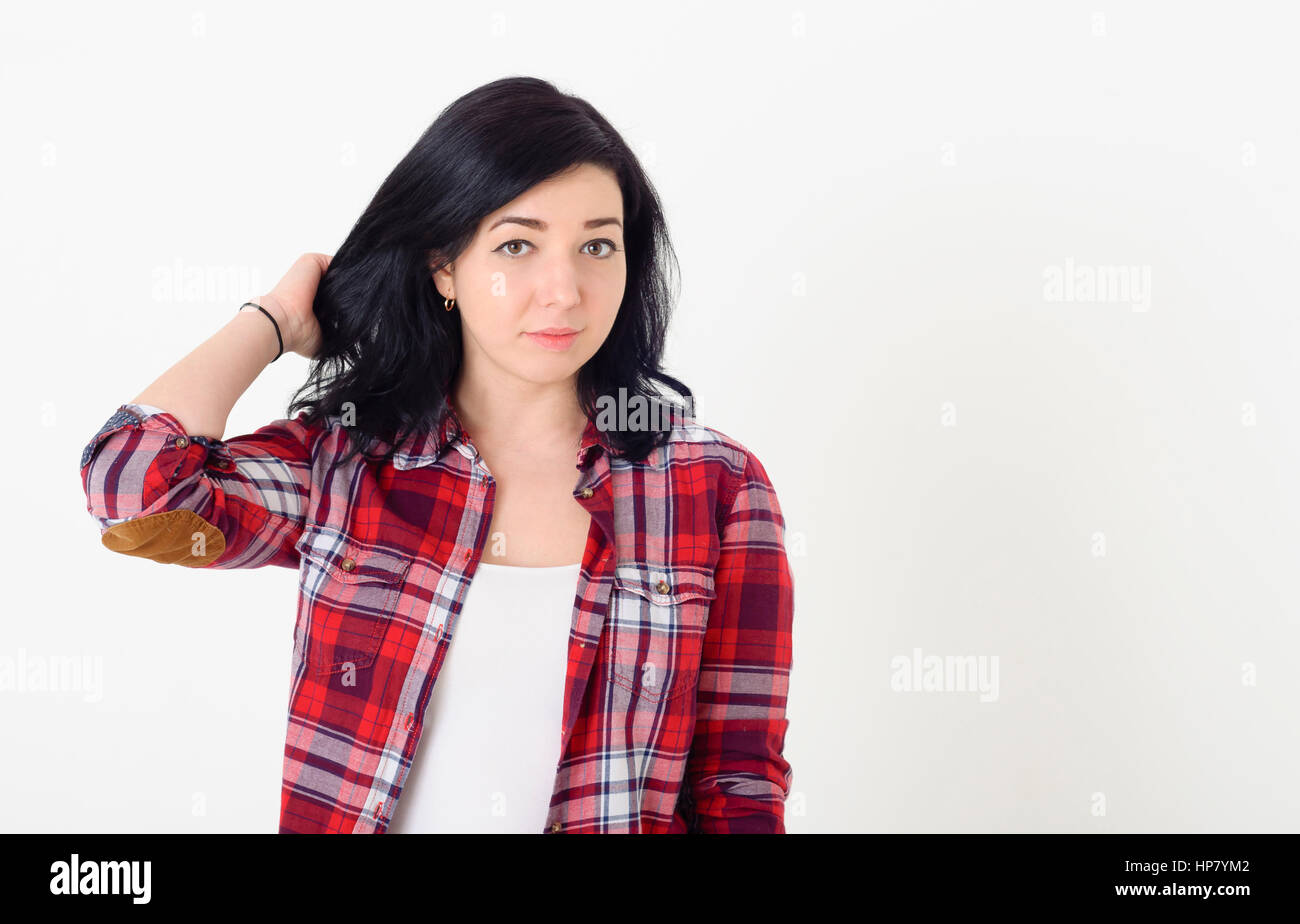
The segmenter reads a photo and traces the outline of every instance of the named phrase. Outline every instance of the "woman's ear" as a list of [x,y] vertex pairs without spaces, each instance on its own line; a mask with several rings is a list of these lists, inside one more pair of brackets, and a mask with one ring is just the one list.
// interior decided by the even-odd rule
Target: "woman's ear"
[[428,258],[428,267],[436,289],[443,298],[454,297],[454,287],[452,283],[452,275],[450,265],[444,267],[438,254],[432,252]]

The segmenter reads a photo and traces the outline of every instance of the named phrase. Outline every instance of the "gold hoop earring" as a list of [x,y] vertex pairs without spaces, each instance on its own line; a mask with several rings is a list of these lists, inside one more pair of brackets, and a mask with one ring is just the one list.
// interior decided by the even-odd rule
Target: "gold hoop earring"
[[453,310],[455,299],[453,298],[444,298],[444,306],[446,311],[449,311]]

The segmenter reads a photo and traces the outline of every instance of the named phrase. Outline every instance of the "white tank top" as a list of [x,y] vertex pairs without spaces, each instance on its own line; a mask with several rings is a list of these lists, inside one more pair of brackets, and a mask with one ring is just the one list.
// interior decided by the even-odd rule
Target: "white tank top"
[[454,626],[450,646],[432,690],[416,754],[387,832],[392,833],[543,833],[559,759],[568,646],[581,563],[543,568],[479,563]]

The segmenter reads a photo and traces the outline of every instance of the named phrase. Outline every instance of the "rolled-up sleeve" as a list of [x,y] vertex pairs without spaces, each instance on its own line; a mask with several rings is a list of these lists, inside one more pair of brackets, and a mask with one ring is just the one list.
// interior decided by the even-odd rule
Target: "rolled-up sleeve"
[[784,805],[794,776],[783,752],[788,722],[786,711],[792,653],[793,579],[784,542],[785,523],[775,492],[760,461],[748,452],[744,469],[730,501],[721,531],[720,555],[715,574],[716,597],[711,605],[698,684],[696,721],[686,773],[694,816],[692,831],[700,833],[784,833]]
[[300,539],[311,493],[313,452],[322,430],[306,424],[306,411],[294,419],[276,420],[248,435],[221,440],[187,434],[177,418],[160,408],[130,403],[118,407],[82,451],[80,472],[89,512],[100,527],[102,545],[115,552],[188,567],[252,568],[270,565],[297,567],[300,561],[295,547]]

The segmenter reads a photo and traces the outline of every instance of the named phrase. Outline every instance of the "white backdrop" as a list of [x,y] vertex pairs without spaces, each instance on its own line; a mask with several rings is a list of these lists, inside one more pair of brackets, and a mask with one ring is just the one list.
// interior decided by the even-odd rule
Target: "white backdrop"
[[[787,755],[794,769],[788,831],[1256,832],[1300,829],[1297,545],[1297,184],[1295,16],[1284,5],[703,3],[242,4],[47,4],[7,10],[1,43],[0,250],[7,293],[4,565],[9,579],[0,630],[1,831],[276,831],[297,581],[293,571],[194,572],[104,550],[76,474],[81,448],[111,413],[273,284],[302,251],[333,252],[381,181],[443,106],[473,87],[510,73],[541,76],[592,101],[634,145],[663,196],[684,279],[666,367],[695,390],[699,419],[748,445],[768,469],[786,516],[797,592]],[[267,369],[232,412],[227,437],[279,418],[308,361],[292,354]],[[93,674],[56,691],[19,689],[16,670],[85,657]],[[929,674],[930,657],[975,665],[975,677]]]

